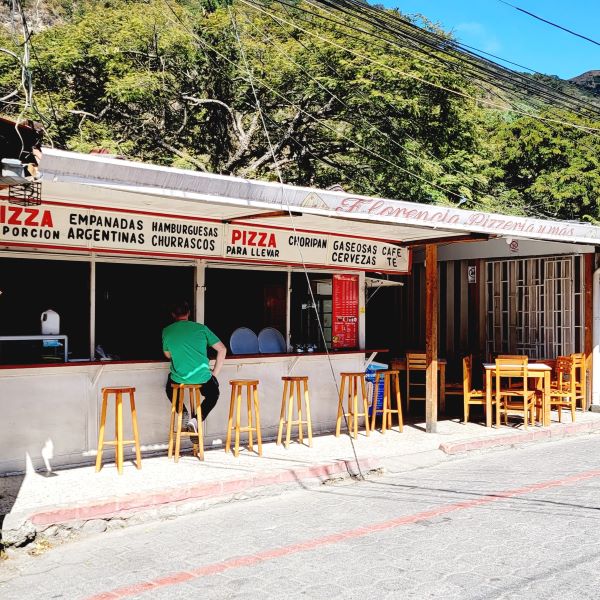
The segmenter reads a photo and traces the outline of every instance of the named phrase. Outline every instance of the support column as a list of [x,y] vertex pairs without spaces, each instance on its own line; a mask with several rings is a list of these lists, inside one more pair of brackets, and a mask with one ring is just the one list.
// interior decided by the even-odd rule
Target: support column
[[286,337],[285,335],[287,351],[292,352],[291,335],[291,305],[292,283],[292,276],[291,267],[288,267],[287,273],[286,296]]
[[90,259],[90,311],[89,318],[90,316],[89,329],[89,353],[91,362],[95,360],[96,332],[95,328],[96,318],[96,257],[95,253],[92,253]]
[[366,346],[366,280],[365,273],[361,271],[359,274],[359,292],[358,296],[359,300],[359,322],[358,333],[359,337],[358,342],[358,347],[363,350]]
[[[593,286],[594,264],[594,254],[585,254],[583,262],[584,266],[584,323],[584,351],[586,359],[586,365],[588,360],[592,356],[593,348],[593,309]],[[585,389],[585,405],[586,409],[591,405],[592,375],[592,368],[588,373],[586,369],[586,377],[587,377]]]
[[202,260],[196,261],[195,280],[195,319],[197,322],[204,323],[205,317],[205,279],[206,261]]
[[437,257],[437,245],[430,244],[425,247],[425,273],[426,285],[425,302],[426,340],[426,360],[427,364],[426,375],[426,432],[435,433],[437,429],[438,383],[438,335],[439,299]]

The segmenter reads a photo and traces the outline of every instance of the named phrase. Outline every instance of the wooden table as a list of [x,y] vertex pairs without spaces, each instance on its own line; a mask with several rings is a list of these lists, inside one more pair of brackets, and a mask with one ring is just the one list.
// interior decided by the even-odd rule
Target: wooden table
[[[439,397],[440,411],[445,412],[445,374],[447,361],[444,359],[438,359],[439,382],[440,386],[440,393]],[[395,358],[390,361],[390,369],[402,371],[406,371],[406,358]]]
[[[550,405],[549,400],[550,382],[552,367],[543,363],[529,363],[527,367],[528,377],[536,380],[536,384],[541,387],[542,393],[542,423],[545,427],[550,425]],[[492,377],[496,369],[495,363],[483,363],[485,375],[486,427],[492,427]],[[497,409],[497,425],[499,425],[499,412]],[[515,365],[516,368],[521,365]]]

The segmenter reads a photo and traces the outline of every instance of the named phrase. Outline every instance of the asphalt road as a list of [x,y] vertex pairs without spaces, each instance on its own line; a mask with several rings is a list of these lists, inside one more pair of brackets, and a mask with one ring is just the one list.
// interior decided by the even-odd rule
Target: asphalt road
[[263,499],[240,501],[176,519],[97,535],[54,548],[37,557],[23,556],[0,563],[0,599],[69,599],[228,599],[333,598],[474,599],[553,598],[567,599],[600,598],[600,435],[589,436],[478,455],[395,476],[388,476]]

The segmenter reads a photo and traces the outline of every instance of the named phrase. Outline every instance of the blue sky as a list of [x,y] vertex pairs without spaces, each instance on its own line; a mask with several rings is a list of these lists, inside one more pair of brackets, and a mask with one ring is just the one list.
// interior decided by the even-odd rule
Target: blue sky
[[[520,64],[539,72],[558,76],[567,79],[593,69],[600,70],[600,46],[574,36],[537,20],[495,0],[377,0],[369,0],[411,14],[419,13],[454,33],[455,37],[461,42]],[[600,42],[600,0],[508,0],[511,4]]]

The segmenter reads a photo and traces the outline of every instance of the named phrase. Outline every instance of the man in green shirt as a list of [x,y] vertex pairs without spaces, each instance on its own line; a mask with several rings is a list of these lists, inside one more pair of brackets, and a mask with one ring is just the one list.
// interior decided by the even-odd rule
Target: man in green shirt
[[[201,406],[202,420],[206,418],[216,404],[219,397],[219,386],[217,377],[223,365],[226,353],[226,347],[210,329],[202,324],[189,320],[190,308],[187,302],[183,301],[174,305],[171,312],[175,322],[163,329],[162,334],[163,351],[166,357],[170,359],[170,372],[166,385],[166,395],[172,401],[172,383],[202,384],[201,392],[204,398]],[[189,416],[184,406],[184,418],[187,428],[192,431],[197,431],[198,424],[196,415]],[[211,372],[207,351],[209,346],[217,350],[217,357],[214,366]]]

